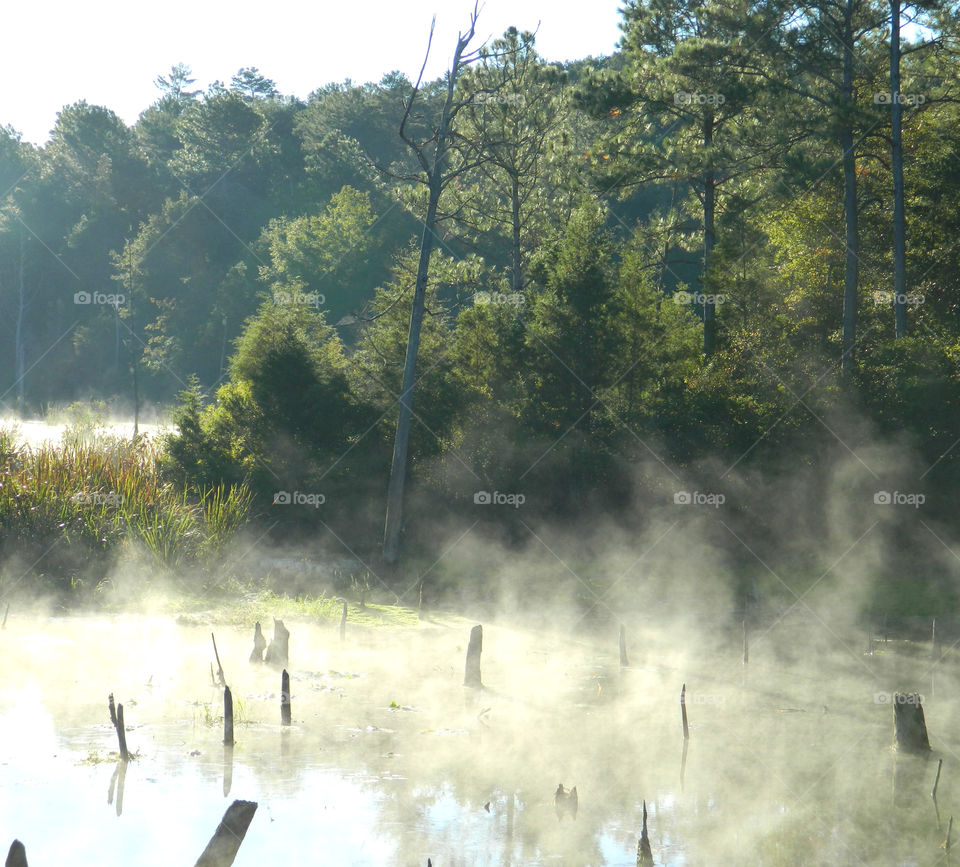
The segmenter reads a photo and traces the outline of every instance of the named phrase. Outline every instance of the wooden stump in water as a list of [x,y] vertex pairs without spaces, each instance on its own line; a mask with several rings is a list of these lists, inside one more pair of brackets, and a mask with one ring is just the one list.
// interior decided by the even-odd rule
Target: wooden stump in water
[[116,709],[117,719],[117,730],[119,742],[121,760],[125,762],[129,761],[129,755],[126,742],[123,704],[118,704]]
[[129,760],[129,755],[126,742],[123,715],[123,704],[115,706],[113,693],[108,696],[108,705],[111,721],[117,733],[121,761],[125,762]]
[[895,739],[894,746],[899,750],[907,752],[921,753],[928,752],[930,748],[920,694],[895,693],[893,697],[894,731]]
[[231,747],[234,745],[233,719],[233,703],[231,690],[227,687],[224,687],[224,745]]
[[626,641],[625,626],[621,623],[619,631],[619,643],[620,665],[622,667],[629,667],[629,662],[626,650]]
[[5,864],[5,867],[28,867],[28,863],[26,857],[24,844],[16,839],[11,844]]
[[345,639],[345,634],[348,610],[348,606],[346,601],[343,601],[341,617],[339,629],[339,633],[341,641]]
[[285,668],[282,673],[281,688],[281,721],[282,725],[287,726],[291,725],[291,703],[289,681],[289,675]]
[[561,821],[564,815],[568,815],[575,821],[578,810],[578,795],[576,786],[567,791],[561,782],[556,789],[554,798],[555,810],[558,820]]
[[214,651],[218,667],[218,677],[219,685],[226,687],[226,683],[224,671],[221,664],[215,640],[214,632],[211,632],[211,637]]
[[482,688],[480,663],[482,650],[482,624],[472,627],[466,658],[464,686]]
[[685,700],[685,682],[682,686],[680,701],[681,708],[683,736],[684,740],[689,739],[689,734],[688,721]]
[[642,826],[641,837],[638,842],[637,859],[637,867],[652,867],[653,863],[653,858],[648,836],[647,823],[647,811],[645,799],[643,805]]
[[274,637],[266,651],[265,662],[283,666],[287,666],[289,659],[289,639],[290,633],[285,627],[282,621],[278,620],[274,620]]
[[231,867],[258,806],[256,802],[235,800],[226,811],[213,837],[196,863],[194,867]]
[[260,622],[255,622],[254,646],[249,659],[250,662],[264,662],[264,652],[267,646],[266,640],[263,635]]

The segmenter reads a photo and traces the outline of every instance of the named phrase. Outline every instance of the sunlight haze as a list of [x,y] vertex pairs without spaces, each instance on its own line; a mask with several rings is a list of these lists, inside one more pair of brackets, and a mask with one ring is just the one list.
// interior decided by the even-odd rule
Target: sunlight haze
[[[0,125],[8,124],[22,133],[25,141],[44,143],[61,107],[82,100],[111,108],[129,124],[160,95],[153,82],[180,61],[191,67],[199,90],[218,79],[227,83],[240,68],[253,66],[275,81],[281,93],[306,98],[311,91],[326,84],[349,78],[357,82],[378,81],[386,73],[398,69],[414,80],[423,61],[432,14],[438,17],[427,77],[437,77],[448,67],[458,31],[467,28],[472,4],[466,0],[438,5],[420,0],[400,5],[379,0],[365,5],[363,15],[356,16],[357,7],[347,4],[305,4],[283,0],[265,6],[251,2],[144,5],[104,0],[89,4],[57,3],[15,6],[5,10],[7,40],[0,64],[6,87],[0,102]],[[548,60],[557,61],[611,53],[619,36],[619,0],[592,3],[589,16],[565,4],[544,4],[528,0],[490,0],[481,6],[476,43],[501,34],[510,26],[538,31],[537,48]],[[41,49],[36,33],[45,32]]]

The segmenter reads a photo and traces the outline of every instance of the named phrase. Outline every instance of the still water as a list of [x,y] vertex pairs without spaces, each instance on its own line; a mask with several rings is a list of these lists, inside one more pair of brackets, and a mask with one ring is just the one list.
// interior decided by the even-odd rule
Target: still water
[[[252,624],[242,628],[148,616],[27,618],[12,614],[0,637],[0,849],[22,839],[31,865],[193,865],[235,797],[260,804],[234,864],[347,865],[495,865],[634,865],[644,799],[656,865],[930,865],[947,862],[943,843],[950,815],[960,813],[957,677],[952,657],[935,664],[921,645],[880,644],[820,643],[800,653],[801,637],[776,628],[753,645],[748,667],[725,636],[679,651],[677,635],[638,630],[630,644],[631,669],[619,669],[615,632],[610,642],[485,626],[482,692],[461,686],[469,626],[423,621],[418,629],[349,627],[343,643],[333,625],[289,621],[293,726],[280,727],[280,672],[251,662]],[[930,759],[893,754],[891,712],[883,691],[918,689],[923,697],[933,749]],[[232,752],[222,746],[222,690],[211,682],[212,628],[235,703],[236,744]],[[124,705],[129,748],[138,754],[121,775],[106,703],[109,691]],[[559,782],[578,787],[580,810],[575,821],[556,818],[552,796]],[[684,751],[678,698],[684,682],[691,737]],[[945,760],[936,803],[929,795],[939,757]]]

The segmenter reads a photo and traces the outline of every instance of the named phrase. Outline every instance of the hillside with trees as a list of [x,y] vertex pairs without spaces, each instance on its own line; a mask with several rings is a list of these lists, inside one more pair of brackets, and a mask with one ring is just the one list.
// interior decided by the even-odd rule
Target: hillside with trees
[[[9,127],[0,128],[0,385],[4,412],[30,418],[75,401],[105,401],[130,417],[146,406],[166,408],[177,427],[156,457],[157,479],[197,500],[235,489],[262,537],[355,558],[386,584],[488,592],[476,576],[458,571],[449,552],[466,533],[503,551],[539,551],[545,571],[530,578],[530,598],[557,576],[587,600],[616,586],[618,574],[589,566],[610,541],[669,539],[644,565],[647,575],[671,574],[670,558],[707,550],[700,567],[741,598],[807,592],[857,545],[870,581],[863,608],[925,614],[957,605],[960,461],[960,20],[947,2],[906,6],[863,0],[719,3],[714,0],[628,0],[614,55],[555,65],[539,57],[534,34],[513,29],[484,45],[466,38],[446,78],[415,82],[393,71],[376,83],[327,83],[303,101],[283,95],[266,75],[250,67],[200,93],[182,62],[157,79],[158,97],[129,127],[108,107],[81,102],[62,108],[48,143],[36,148]],[[394,551],[383,540],[389,487],[396,502]],[[322,493],[322,506],[285,504],[278,492]],[[0,521],[3,551],[14,550],[15,506]],[[409,408],[409,442],[397,447],[398,415]]]

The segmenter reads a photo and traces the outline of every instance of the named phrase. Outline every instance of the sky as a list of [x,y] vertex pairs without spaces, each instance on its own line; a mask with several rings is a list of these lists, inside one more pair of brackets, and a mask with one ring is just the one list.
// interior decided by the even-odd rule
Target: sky
[[[449,65],[459,31],[467,29],[474,0],[367,0],[355,4],[325,0],[271,0],[265,3],[248,0],[145,3],[140,0],[51,0],[41,3],[15,3],[4,6],[4,47],[0,57],[0,126],[9,125],[23,134],[23,140],[41,144],[47,140],[59,109],[80,100],[109,107],[130,125],[160,95],[153,81],[180,61],[191,67],[199,89],[218,79],[227,82],[242,67],[256,67],[275,82],[281,93],[305,98],[312,90],[334,81],[379,81],[384,74],[398,69],[414,80],[422,64],[432,16],[438,15],[427,79],[439,76]],[[475,44],[500,35],[511,25],[521,30],[538,28],[536,48],[549,61],[559,61],[612,53],[619,37],[620,0],[594,0],[588,5],[538,0],[485,0],[481,7]]]

